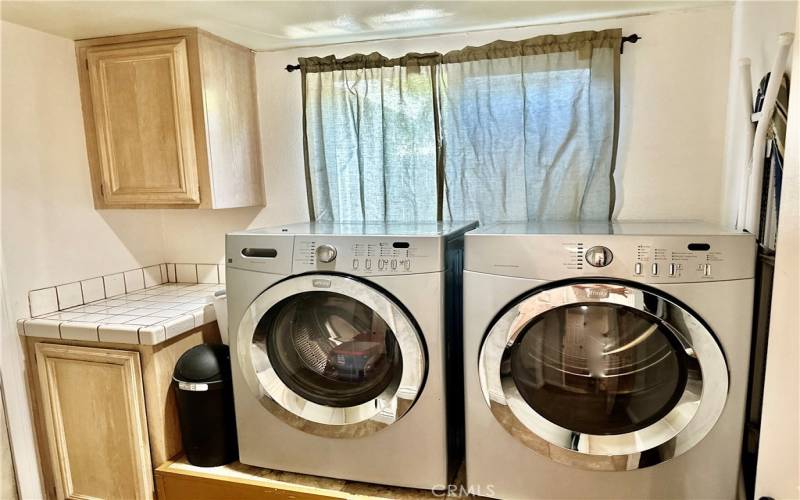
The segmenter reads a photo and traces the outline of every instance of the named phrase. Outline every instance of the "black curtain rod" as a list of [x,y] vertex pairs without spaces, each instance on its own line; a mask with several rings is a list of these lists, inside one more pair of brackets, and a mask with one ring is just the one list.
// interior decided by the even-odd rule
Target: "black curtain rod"
[[[635,44],[643,38],[635,33],[634,34],[628,35],[621,38],[620,50],[620,54],[624,53],[624,44],[627,42]],[[292,72],[300,69],[300,65],[288,65],[284,68],[288,72]]]

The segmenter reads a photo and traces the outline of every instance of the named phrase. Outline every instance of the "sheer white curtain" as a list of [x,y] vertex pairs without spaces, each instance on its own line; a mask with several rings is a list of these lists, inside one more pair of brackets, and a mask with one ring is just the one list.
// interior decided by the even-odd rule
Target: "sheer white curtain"
[[434,127],[433,70],[425,56],[410,55],[400,59],[389,60],[377,54],[337,60],[332,57],[300,60],[304,75],[306,151],[307,173],[310,192],[310,210],[316,220],[365,221],[394,221],[435,220],[437,216],[437,158]]
[[520,42],[499,42],[476,48],[471,47],[445,54],[439,77],[441,128],[445,186],[444,216],[453,220],[510,221],[539,220],[601,220],[610,218],[613,205],[613,171],[616,137],[616,114],[620,29],[602,32],[584,32],[567,35],[538,37]]
[[516,42],[501,41],[444,54],[412,54],[393,60],[377,54],[300,59],[304,97],[305,156],[311,216],[319,220],[365,221],[461,220],[504,221],[569,219],[574,220],[609,220],[614,200],[613,174],[617,127],[620,29],[544,36]]

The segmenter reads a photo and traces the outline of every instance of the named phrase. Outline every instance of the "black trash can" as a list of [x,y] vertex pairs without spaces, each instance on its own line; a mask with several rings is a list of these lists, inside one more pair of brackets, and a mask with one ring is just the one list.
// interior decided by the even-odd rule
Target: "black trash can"
[[211,345],[203,344],[191,348],[182,355],[176,364],[173,377],[176,392],[183,447],[188,461],[193,465],[207,467],[223,465],[237,460],[238,454],[230,364],[230,357],[228,347],[224,345]]

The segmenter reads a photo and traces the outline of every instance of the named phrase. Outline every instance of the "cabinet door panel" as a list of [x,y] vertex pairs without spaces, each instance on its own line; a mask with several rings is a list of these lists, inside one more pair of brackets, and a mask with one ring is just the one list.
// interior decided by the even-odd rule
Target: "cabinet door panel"
[[253,55],[251,51],[230,44],[215,37],[203,34],[198,41],[200,49],[208,148],[214,174],[211,178],[214,206],[220,208],[246,206],[263,204],[264,198],[262,183],[261,155]]
[[137,352],[41,343],[36,345],[36,355],[44,417],[59,498],[103,498],[107,499],[152,498],[152,475],[146,424],[139,356]]
[[104,201],[108,204],[199,204],[195,142],[193,125],[186,41],[183,37],[146,42],[141,42],[94,47],[87,49],[87,60],[101,171]]

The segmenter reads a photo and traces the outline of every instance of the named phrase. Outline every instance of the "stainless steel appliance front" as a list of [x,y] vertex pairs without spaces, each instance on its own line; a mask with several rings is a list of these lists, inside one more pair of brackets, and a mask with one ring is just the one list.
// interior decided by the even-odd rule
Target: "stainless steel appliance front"
[[316,273],[291,277],[265,290],[247,308],[238,329],[235,355],[248,387],[264,408],[288,424],[307,433],[328,437],[346,438],[361,437],[379,431],[397,421],[411,408],[421,392],[427,366],[422,338],[414,322],[404,310],[378,288],[352,277]]

